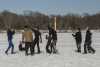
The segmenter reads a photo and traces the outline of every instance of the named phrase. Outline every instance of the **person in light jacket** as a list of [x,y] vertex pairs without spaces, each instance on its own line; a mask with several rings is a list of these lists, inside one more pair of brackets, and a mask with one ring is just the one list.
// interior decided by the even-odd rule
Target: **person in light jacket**
[[27,26],[24,27],[24,32],[22,34],[22,41],[25,42],[25,54],[27,57],[28,53],[28,49],[30,48],[31,55],[33,55],[32,50],[32,45],[33,37],[32,30]]

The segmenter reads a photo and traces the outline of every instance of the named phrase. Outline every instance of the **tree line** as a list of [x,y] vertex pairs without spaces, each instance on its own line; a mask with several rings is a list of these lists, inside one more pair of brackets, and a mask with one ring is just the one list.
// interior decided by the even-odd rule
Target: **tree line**
[[76,29],[79,27],[82,29],[86,29],[86,27],[90,27],[92,29],[100,29],[100,13],[95,14],[91,15],[90,15],[87,13],[86,13],[83,15],[74,14],[58,15],[46,15],[42,13],[38,12],[28,11],[23,11],[23,14],[18,14],[5,10],[1,12],[0,13],[0,29],[3,30],[10,28],[18,29],[19,30],[23,29],[24,26],[27,25],[31,27],[36,27],[34,26],[38,25],[40,29],[45,30],[46,30],[48,25],[50,25],[54,27],[54,17],[58,18],[57,19],[57,29],[60,30]]

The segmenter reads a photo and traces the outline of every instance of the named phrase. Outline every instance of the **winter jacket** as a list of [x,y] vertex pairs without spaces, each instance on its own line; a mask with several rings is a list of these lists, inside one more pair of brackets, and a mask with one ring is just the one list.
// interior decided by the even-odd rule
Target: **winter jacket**
[[8,30],[7,32],[8,40],[8,41],[13,39],[13,35],[15,34],[15,31]]
[[40,39],[38,38],[42,35],[41,34],[39,30],[36,30],[32,29],[32,30],[34,33],[36,39]]
[[32,42],[33,40],[33,35],[31,30],[27,30],[23,32],[22,35],[22,40],[25,42]]
[[82,40],[81,32],[76,32],[75,35],[72,34],[75,38],[77,42],[81,42]]
[[89,31],[87,31],[86,34],[85,42],[87,42],[91,41],[91,39],[92,33]]
[[49,36],[51,36],[53,40],[57,40],[57,33],[54,29],[50,28],[49,29]]

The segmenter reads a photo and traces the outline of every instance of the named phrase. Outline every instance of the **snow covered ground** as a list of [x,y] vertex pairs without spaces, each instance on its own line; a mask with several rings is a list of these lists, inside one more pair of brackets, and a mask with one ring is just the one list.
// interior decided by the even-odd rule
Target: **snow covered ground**
[[[78,53],[75,52],[76,48],[75,40],[74,39],[71,35],[73,33],[58,33],[58,39],[57,48],[59,52],[58,54],[50,54],[52,55],[46,54],[45,49],[46,43],[47,41],[45,39],[45,35],[47,34],[43,33],[42,35],[43,39],[43,43],[41,44],[40,45],[42,53],[40,54],[35,54],[34,56],[28,55],[30,56],[25,56],[25,53],[23,52],[19,52],[18,47],[19,43],[21,39],[21,34],[15,34],[14,37],[13,41],[15,46],[15,51],[18,53],[11,55],[9,51],[9,55],[5,55],[4,51],[5,51],[8,45],[6,33],[0,34],[0,67],[100,67],[100,32],[93,32],[93,42],[92,44],[95,49],[96,49],[96,53],[94,54],[85,54],[85,55]],[[85,33],[82,33],[83,39],[82,47],[82,51],[83,51],[83,47],[84,41]]]

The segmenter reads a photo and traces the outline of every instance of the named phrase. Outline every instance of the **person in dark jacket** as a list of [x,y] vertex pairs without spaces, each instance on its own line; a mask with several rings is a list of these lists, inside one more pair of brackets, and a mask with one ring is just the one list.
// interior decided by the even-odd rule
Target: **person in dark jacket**
[[52,32],[52,39],[51,48],[51,52],[56,53],[57,53],[56,45],[57,41],[57,34],[56,30],[53,29]]
[[49,26],[48,27],[49,32],[48,41],[46,47],[46,52],[49,53],[57,53],[56,45],[57,39],[57,33],[54,29]]
[[41,53],[40,49],[39,42],[42,43],[41,31],[40,33],[39,28],[40,27],[36,26],[37,27],[31,30],[34,32],[35,37],[33,43],[33,54],[35,51],[35,47],[37,44],[37,48],[38,52],[36,53]]
[[81,49],[82,37],[80,28],[78,28],[78,33],[77,31],[74,35],[73,33],[72,36],[75,37],[77,49],[77,52],[81,52]]
[[84,48],[84,54],[87,54],[87,52],[91,53],[95,53],[95,51],[92,47],[91,45],[92,41],[92,34],[89,28],[86,33],[85,41]]
[[12,41],[13,37],[13,36],[15,33],[15,31],[10,29],[7,30],[8,41],[9,45],[6,51],[5,52],[7,55],[10,48],[13,48],[11,50],[11,54],[14,54],[14,46]]

